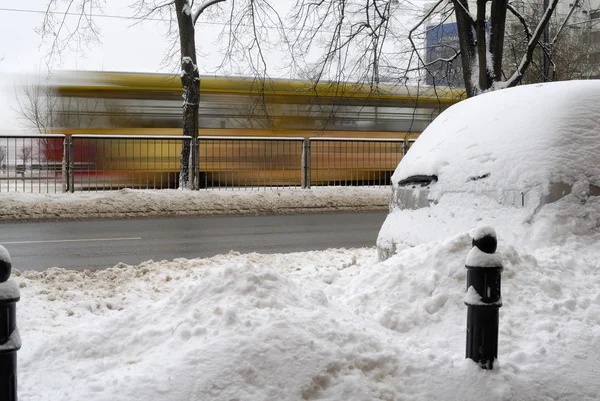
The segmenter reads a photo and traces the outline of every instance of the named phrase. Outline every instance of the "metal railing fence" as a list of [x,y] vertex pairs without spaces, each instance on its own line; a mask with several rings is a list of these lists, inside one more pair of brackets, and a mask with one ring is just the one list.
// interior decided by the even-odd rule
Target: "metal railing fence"
[[192,137],[184,136],[101,135],[72,135],[68,144],[69,150],[67,154],[68,176],[68,187],[70,192],[90,190],[112,190],[125,188],[142,189],[152,189],[177,188],[180,168],[180,154],[183,143],[192,141]]
[[384,138],[380,139],[356,138],[318,138],[309,138],[309,167],[310,177],[308,181],[311,185],[374,186],[391,185],[391,176],[406,150],[404,146],[406,142],[402,139]]
[[191,182],[194,189],[259,189],[343,185],[362,186],[379,186],[390,185],[393,171],[414,140],[365,138],[244,137],[204,136],[196,138],[181,136],[109,135],[42,135],[8,136],[0,136],[0,192],[49,192],[114,190],[124,188],[147,189],[178,188],[179,184],[180,156],[183,144],[189,143],[191,151]]
[[63,192],[63,167],[62,162],[64,135],[1,135],[0,140],[0,192],[34,192],[49,193]]
[[198,167],[200,188],[237,188],[241,189],[256,188],[278,188],[303,186],[305,171],[302,167],[304,138],[298,137],[235,137],[201,136],[198,140]]

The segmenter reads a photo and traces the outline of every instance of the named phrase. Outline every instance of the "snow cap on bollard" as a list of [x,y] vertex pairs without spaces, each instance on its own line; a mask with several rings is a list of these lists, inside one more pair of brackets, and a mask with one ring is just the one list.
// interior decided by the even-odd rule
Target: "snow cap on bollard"
[[0,282],[6,282],[10,278],[12,266],[11,259],[10,255],[8,251],[4,246],[0,245]]
[[472,244],[473,247],[476,247],[480,250],[485,253],[492,254],[496,251],[497,247],[497,237],[494,228],[488,225],[477,228],[473,237]]
[[495,253],[497,246],[497,238],[496,233],[493,227],[486,225],[477,228],[473,236],[472,245],[473,246],[466,259],[466,266],[489,267],[501,267],[502,265],[500,256]]

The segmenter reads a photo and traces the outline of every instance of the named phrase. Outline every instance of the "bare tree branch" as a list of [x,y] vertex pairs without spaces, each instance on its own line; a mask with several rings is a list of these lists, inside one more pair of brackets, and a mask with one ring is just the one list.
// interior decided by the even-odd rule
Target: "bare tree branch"
[[521,80],[525,71],[531,62],[533,52],[543,32],[544,28],[549,21],[556,7],[558,0],[552,0],[552,1],[542,17],[527,45],[527,50],[518,68],[509,79],[505,83],[506,87],[516,86]]
[[203,12],[208,8],[213,5],[218,4],[216,3],[227,1],[225,0],[208,0],[203,4],[199,6],[199,7],[194,13],[192,17],[192,21],[194,25],[195,25],[198,19]]
[[170,11],[175,4],[174,0],[164,3],[156,5],[150,5],[144,0],[140,0],[135,3],[133,7],[137,9],[135,16],[136,22],[132,25],[139,25],[158,14],[164,19],[163,14],[164,10],[166,9]]
[[[46,62],[49,67],[53,65],[56,57],[60,63],[63,53],[70,49],[85,47],[89,47],[100,42],[100,35],[99,30],[94,21],[94,15],[98,12],[102,12],[102,0],[70,0],[66,1],[66,9],[56,12],[60,4],[59,0],[48,0],[46,11],[41,25],[36,31],[42,35],[42,41],[50,41],[50,48],[46,55]],[[72,17],[75,17],[74,22]]]
[[427,63],[423,64],[423,67],[428,67],[440,62],[444,62],[445,63],[450,64],[456,60],[460,55],[460,50],[457,51],[455,48],[449,46],[445,46],[452,50],[454,53],[454,55],[448,58],[437,58]]
[[572,15],[576,7],[577,8],[580,4],[580,0],[574,0],[569,12],[560,26],[553,40],[551,40],[549,44],[554,45],[558,39],[562,31],[567,24],[568,21]]
[[512,4],[508,3],[507,8],[521,23],[523,27],[525,35],[526,35],[528,41],[531,38],[532,34],[529,28],[529,25],[525,19],[512,5]]
[[33,147],[24,145],[20,148],[18,153],[17,154],[18,159],[21,160],[25,166],[30,159],[32,154],[32,148]]
[[418,29],[423,25],[425,21],[427,21],[436,10],[445,0],[440,0],[432,6],[428,11],[409,32],[408,37],[411,44],[413,50],[413,54],[417,56],[420,65],[429,73],[433,76],[430,72],[428,68],[431,64],[426,63],[423,59],[420,52],[415,43],[413,37],[414,32]]
[[[409,58],[402,52],[395,51],[394,46],[399,50],[406,46],[401,43],[406,41],[406,37],[397,29],[407,22],[398,18],[402,11],[403,3],[386,0],[297,0],[290,16],[294,30],[294,37],[290,43],[293,60],[299,62],[291,69],[302,75],[306,75],[306,71],[310,71],[311,79],[316,83],[325,80],[334,82],[355,81],[369,84],[374,90],[382,79],[390,80],[387,73],[398,68],[398,58]],[[402,26],[403,31],[408,30]]]

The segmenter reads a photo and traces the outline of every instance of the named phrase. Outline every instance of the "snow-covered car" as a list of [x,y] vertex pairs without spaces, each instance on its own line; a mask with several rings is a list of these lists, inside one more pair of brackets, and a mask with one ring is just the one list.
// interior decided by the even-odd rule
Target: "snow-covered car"
[[575,191],[583,203],[591,196],[600,196],[600,80],[570,81],[528,85],[496,91],[465,100],[449,108],[437,117],[420,136],[399,164],[392,177],[392,197],[390,203],[390,213],[379,234],[377,244],[380,259],[386,259],[395,253],[397,245],[402,241],[394,224],[394,213],[430,207],[448,194],[463,193],[489,197],[504,206],[529,208],[535,213],[543,205],[553,202]]

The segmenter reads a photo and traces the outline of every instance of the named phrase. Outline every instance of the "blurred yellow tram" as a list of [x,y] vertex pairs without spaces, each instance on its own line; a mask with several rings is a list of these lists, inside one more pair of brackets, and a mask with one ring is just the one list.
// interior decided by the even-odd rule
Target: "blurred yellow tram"
[[[367,85],[323,82],[317,84],[293,80],[269,80],[262,82],[254,79],[234,77],[203,77],[200,84],[199,137],[224,137],[365,138],[381,138],[414,139],[443,110],[464,97],[464,93],[457,90],[408,87],[379,86],[375,91]],[[55,75],[50,91],[55,94],[58,106],[54,113],[55,132],[67,134],[136,136],[140,135],[161,137],[182,135],[182,93],[180,79],[174,75],[106,72],[66,72]],[[203,181],[226,185],[253,185],[257,182],[263,185],[285,185],[299,180],[301,147],[282,146],[280,142],[207,140],[204,147],[200,140],[199,166]],[[127,178],[120,177],[126,186],[142,186],[151,180],[155,186],[174,186],[179,169],[180,141],[133,141],[121,138],[109,141],[89,139],[80,154],[74,153],[75,163],[94,163],[96,172],[123,171]],[[398,143],[384,142],[373,151],[378,154],[367,162],[361,160],[362,152],[354,142],[317,141],[311,149],[312,183],[348,180],[348,166],[354,165],[350,181],[368,181],[384,174],[389,175],[398,162]]]

